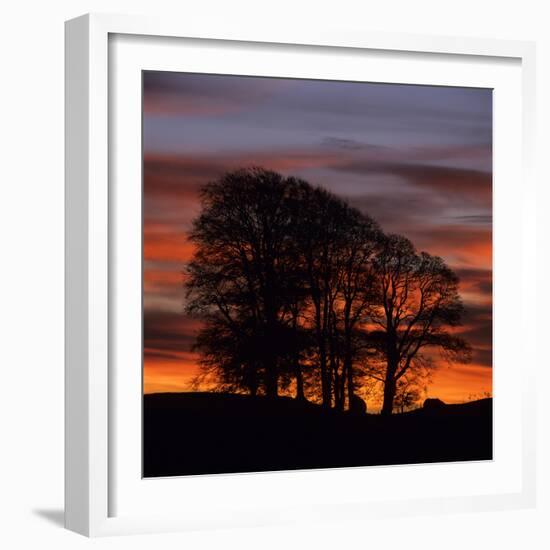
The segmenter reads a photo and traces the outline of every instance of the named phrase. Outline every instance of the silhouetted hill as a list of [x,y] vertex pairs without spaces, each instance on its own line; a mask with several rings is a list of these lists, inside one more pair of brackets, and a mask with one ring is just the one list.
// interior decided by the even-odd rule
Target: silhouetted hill
[[492,459],[492,398],[458,405],[446,405],[436,410],[421,409],[385,418],[378,415],[356,415],[323,409],[317,405],[288,398],[271,399],[241,395],[206,393],[167,393],[146,395],[144,399],[144,477],[152,477],[210,473],[259,471],[420,463]]

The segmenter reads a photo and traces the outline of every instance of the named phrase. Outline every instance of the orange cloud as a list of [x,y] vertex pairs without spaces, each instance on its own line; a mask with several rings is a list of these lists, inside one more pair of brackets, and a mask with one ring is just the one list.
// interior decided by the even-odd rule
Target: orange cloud
[[492,232],[490,227],[486,228],[473,227],[465,224],[450,224],[437,226],[423,226],[422,231],[412,227],[404,233],[411,238],[416,246],[420,249],[445,258],[452,267],[456,269],[462,268],[492,270]]
[[[181,266],[185,262],[190,260],[194,254],[195,246],[188,240],[185,232],[176,230],[172,227],[168,225],[156,224],[145,221],[144,226],[143,251],[144,261],[164,261],[181,262]],[[146,275],[148,278],[152,275]],[[147,269],[144,273],[147,274]]]
[[177,288],[181,287],[184,277],[183,273],[175,271],[165,270],[145,269],[143,277],[143,285],[144,292],[153,292],[156,290],[164,290],[168,287]]

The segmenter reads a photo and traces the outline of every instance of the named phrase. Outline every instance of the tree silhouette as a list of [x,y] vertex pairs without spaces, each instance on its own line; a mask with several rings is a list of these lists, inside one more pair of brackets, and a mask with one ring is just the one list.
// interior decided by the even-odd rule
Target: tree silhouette
[[296,398],[319,400],[325,408],[351,409],[360,402],[356,392],[368,377],[383,385],[382,414],[391,414],[397,395],[399,408],[408,408],[415,394],[405,395],[405,387],[431,369],[434,349],[451,359],[468,360],[469,346],[451,330],[460,324],[463,307],[458,292],[458,278],[439,257],[417,252],[411,242],[400,235],[385,236],[375,221],[333,194],[303,181],[257,167],[228,173],[201,190],[201,212],[194,222],[189,238],[195,245],[195,255],[187,267],[187,312],[204,321],[195,346],[201,353],[201,381],[212,375],[221,391],[259,393],[272,397],[294,385]]
[[381,380],[384,386],[382,414],[387,416],[392,412],[398,382],[410,371],[431,368],[430,356],[425,353],[428,349],[441,351],[448,358],[461,361],[469,361],[470,349],[467,343],[447,329],[460,325],[463,307],[458,291],[459,279],[442,259],[424,252],[417,253],[411,242],[402,236],[391,235],[386,238],[384,246],[375,261],[377,272],[377,285],[381,303],[371,315],[372,322],[381,329],[380,340],[384,354],[385,363]]
[[225,384],[247,388],[254,395],[261,386],[267,396],[277,397],[280,368],[289,363],[289,355],[296,359],[296,348],[288,343],[296,340],[296,316],[292,313],[298,294],[291,286],[296,279],[294,261],[295,255],[293,238],[296,222],[292,215],[291,198],[298,186],[297,181],[263,169],[255,168],[226,174],[220,180],[207,184],[201,192],[202,210],[195,222],[189,239],[197,246],[194,258],[187,268],[189,278],[187,284],[188,312],[198,315],[207,322],[197,341],[197,347],[203,352],[203,364],[220,375]]

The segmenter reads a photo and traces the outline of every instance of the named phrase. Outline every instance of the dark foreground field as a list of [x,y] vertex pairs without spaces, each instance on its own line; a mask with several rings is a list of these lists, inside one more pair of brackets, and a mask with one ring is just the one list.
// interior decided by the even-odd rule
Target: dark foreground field
[[182,393],[178,394],[153,394],[144,396],[144,477],[173,476],[181,475],[377,465],[403,464],[492,459],[492,398],[459,405],[448,405],[432,410],[422,409],[386,418],[375,415],[355,415],[322,410],[320,406],[284,398],[271,401],[262,397],[206,393]]

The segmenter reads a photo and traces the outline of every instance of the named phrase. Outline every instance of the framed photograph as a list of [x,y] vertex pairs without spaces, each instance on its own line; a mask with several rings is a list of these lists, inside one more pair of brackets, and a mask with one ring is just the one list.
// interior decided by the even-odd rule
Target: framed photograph
[[86,15],[66,23],[66,527],[89,536],[409,514],[527,507],[535,502],[534,334],[530,326],[536,294],[526,268],[533,260],[535,186],[530,175],[534,112],[534,45],[523,42],[311,30],[299,36],[262,29],[220,35],[191,25],[140,17]]

